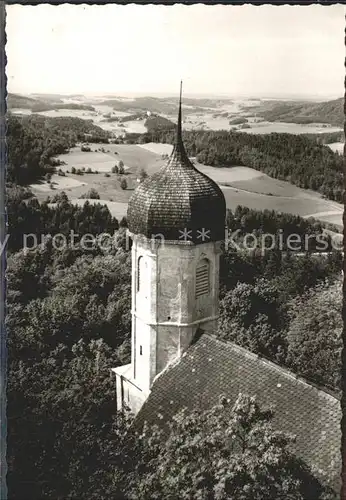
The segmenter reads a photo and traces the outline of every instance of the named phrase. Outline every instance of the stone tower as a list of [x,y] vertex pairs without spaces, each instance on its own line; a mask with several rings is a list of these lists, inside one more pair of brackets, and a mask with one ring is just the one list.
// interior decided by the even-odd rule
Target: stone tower
[[129,201],[127,217],[129,230],[133,241],[132,250],[132,355],[131,364],[114,369],[117,379],[117,396],[118,408],[127,405],[136,414],[148,396],[155,378],[173,361],[181,356],[191,343],[199,329],[211,332],[216,330],[218,311],[219,281],[219,260],[225,228],[225,201],[222,191],[216,183],[196,169],[187,156],[182,139],[181,88],[175,146],[167,164],[159,171],[140,184]]

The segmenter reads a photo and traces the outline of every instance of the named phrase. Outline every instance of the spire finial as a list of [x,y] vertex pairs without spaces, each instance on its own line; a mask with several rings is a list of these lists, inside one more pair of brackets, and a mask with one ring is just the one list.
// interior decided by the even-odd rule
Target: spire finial
[[177,130],[176,143],[180,145],[182,144],[182,99],[182,80],[180,83],[180,89],[179,108],[178,117]]

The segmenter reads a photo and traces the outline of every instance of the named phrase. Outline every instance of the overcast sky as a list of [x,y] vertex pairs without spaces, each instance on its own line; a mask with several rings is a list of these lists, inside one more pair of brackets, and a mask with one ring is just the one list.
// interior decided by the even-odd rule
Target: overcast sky
[[7,58],[8,91],[28,93],[117,93],[177,94],[180,81],[184,79],[184,94],[218,94],[256,96],[303,96],[340,97],[344,90],[344,39],[345,7],[341,5],[328,6],[219,6],[195,5],[191,6],[129,5],[82,6],[65,4],[58,6],[45,5],[33,6],[7,5]]

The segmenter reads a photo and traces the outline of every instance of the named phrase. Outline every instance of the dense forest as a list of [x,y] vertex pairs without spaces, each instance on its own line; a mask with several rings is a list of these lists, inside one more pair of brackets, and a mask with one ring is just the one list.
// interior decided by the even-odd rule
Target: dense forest
[[331,234],[338,233],[339,229],[329,224],[327,227],[319,221],[312,218],[306,219],[292,214],[280,213],[270,210],[257,211],[243,206],[238,206],[235,211],[227,210],[226,224],[228,231],[229,246],[233,245],[235,249],[249,249],[254,246],[259,250],[273,248],[285,251],[288,250],[295,252],[300,252],[304,251],[313,252],[326,252],[331,251],[333,247],[333,243]]
[[48,172],[52,172],[57,164],[54,156],[67,152],[80,141],[84,141],[87,137],[90,142],[96,142],[109,143],[110,133],[93,124],[92,120],[87,120],[71,117],[57,117],[53,118],[37,115],[19,117],[9,114],[7,122],[7,128],[8,161],[7,176],[8,181],[24,185],[36,181]]
[[303,134],[304,136],[313,140],[320,144],[326,145],[329,144],[337,142],[341,142],[343,143],[345,139],[344,131],[343,130],[341,131],[335,132],[311,133]]
[[[10,253],[20,250],[24,244],[24,235],[34,235],[39,241],[43,235],[60,235],[62,239],[69,241],[72,230],[74,234],[74,241],[78,242],[86,234],[97,235],[101,233],[112,233],[120,227],[116,218],[112,217],[107,206],[98,203],[94,204],[87,201],[81,206],[71,204],[64,192],[55,196],[51,203],[49,199],[41,203],[33,196],[29,189],[13,185],[7,188],[7,212],[10,237],[8,241],[7,249]],[[33,246],[33,238],[27,236],[27,246]]]
[[226,339],[231,340],[248,349],[288,368],[312,382],[325,387],[336,393],[340,391],[341,335],[341,300],[342,292],[341,274],[342,256],[335,252],[326,257],[309,256],[295,257],[289,254],[284,256],[279,252],[271,251],[264,257],[235,252],[226,252],[222,260],[220,318],[218,335]]
[[[184,136],[184,141],[188,154],[196,159],[200,163],[217,167],[247,166],[263,172],[274,178],[290,182],[302,188],[318,191],[329,199],[341,202],[343,195],[343,160],[342,156],[307,136],[283,133],[259,134],[252,134],[230,131],[185,131]],[[154,142],[173,143],[176,131],[172,130],[143,134],[141,142]]]
[[[285,492],[287,498],[308,500],[307,483],[315,498],[333,498],[305,466],[288,453],[289,436],[272,432],[270,415],[245,396],[232,409],[223,404],[199,415],[186,416],[194,425],[197,448],[193,467],[188,467],[188,475],[174,462],[177,454],[188,464],[192,462],[184,444],[191,439],[190,427],[175,424],[164,447],[158,429],[149,429],[140,440],[127,431],[132,417],[115,413],[115,383],[109,368],[129,362],[131,321],[131,258],[125,228],[119,228],[106,207],[86,205],[82,208],[74,207],[63,194],[52,204],[36,202],[27,189],[12,186],[9,196],[11,200],[10,237],[7,273],[8,295],[7,325],[9,366],[8,389],[8,475],[9,499],[46,498],[66,499],[93,498],[156,498],[173,487],[175,493],[184,486],[187,498],[225,498],[229,489],[245,480],[243,500],[252,500],[271,491]],[[303,257],[274,250],[265,253],[236,251],[230,248],[222,256],[220,276],[221,315],[218,334],[291,369],[309,380],[337,392],[340,385],[339,365],[341,342],[340,322],[342,257],[337,251],[322,257],[308,253]],[[247,491],[247,478],[242,473],[256,457],[255,435],[251,433],[241,456],[232,454],[223,438],[230,422],[241,414],[247,429],[253,426],[272,443],[262,470],[272,470],[270,486],[263,478],[267,473],[256,472],[252,489]],[[259,230],[276,232],[281,224],[291,220],[291,229],[310,234],[319,229],[312,223],[289,215],[251,211],[241,207],[227,217],[232,226],[252,231],[255,225]],[[208,472],[213,485],[226,466],[218,458],[217,450],[224,450],[228,464],[235,460],[241,469],[231,482],[223,485],[219,496],[206,492],[202,483],[195,480]],[[71,229],[96,235],[107,232],[114,235],[106,249],[98,243],[88,248],[77,238],[75,245],[56,246],[53,239],[57,233],[68,234]],[[50,232],[52,236],[32,249],[20,248],[24,221],[26,232]],[[202,459],[206,436],[215,446],[206,470]],[[272,469],[270,453],[282,455],[279,467]],[[172,486],[172,477],[177,479],[176,486]],[[204,427],[214,421],[212,428]]]

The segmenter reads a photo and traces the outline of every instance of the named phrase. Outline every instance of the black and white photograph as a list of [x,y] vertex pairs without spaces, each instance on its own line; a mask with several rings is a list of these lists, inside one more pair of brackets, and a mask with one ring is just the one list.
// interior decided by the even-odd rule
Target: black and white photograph
[[141,5],[137,4],[73,5],[6,5],[6,143],[7,151],[5,193],[6,231],[1,232],[0,250],[6,281],[5,333],[0,356],[6,352],[6,371],[2,373],[1,500],[338,500],[342,494],[342,331],[343,276],[345,5]]

